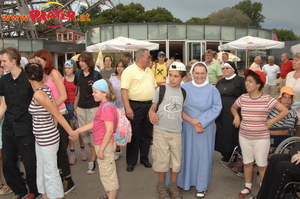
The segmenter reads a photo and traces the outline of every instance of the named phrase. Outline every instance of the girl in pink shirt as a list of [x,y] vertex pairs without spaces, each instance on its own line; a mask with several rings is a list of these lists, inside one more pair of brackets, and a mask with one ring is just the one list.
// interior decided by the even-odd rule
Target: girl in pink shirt
[[102,183],[107,194],[98,198],[105,199],[115,199],[119,185],[114,157],[114,153],[116,146],[114,140],[114,136],[118,123],[118,115],[117,111],[115,107],[111,102],[116,101],[116,95],[111,83],[108,80],[102,79],[95,82],[92,87],[93,92],[92,94],[96,102],[101,102],[94,119],[94,121],[76,130],[77,134],[83,132],[93,129],[93,133],[92,133],[99,169],[100,179]]

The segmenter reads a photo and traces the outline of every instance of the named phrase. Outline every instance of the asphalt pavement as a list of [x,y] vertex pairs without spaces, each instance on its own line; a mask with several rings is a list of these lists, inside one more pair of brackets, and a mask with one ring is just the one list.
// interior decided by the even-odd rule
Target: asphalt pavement
[[[126,172],[125,147],[122,147],[123,153],[119,160],[116,161],[117,166],[117,170],[120,186],[117,198],[120,199],[158,199],[158,196],[156,192],[157,174],[150,168],[146,168],[140,164],[136,165],[133,172]],[[217,152],[215,152],[213,162],[213,170],[211,183],[205,199],[237,199],[238,192],[244,188],[244,179],[237,176],[227,168],[223,167],[220,163],[221,155]],[[80,159],[79,153],[77,153],[77,160],[75,165],[71,165],[71,169],[72,177],[77,187],[64,198],[67,199],[95,199],[100,196],[106,194],[100,180],[98,166],[95,173],[91,175],[86,175],[88,161],[83,162]],[[193,187],[188,191],[180,190],[184,199],[194,199],[196,192],[195,187]],[[254,176],[252,192],[248,197],[255,195],[258,191],[259,185],[255,175]],[[0,196],[0,199],[10,199],[14,196],[12,194],[4,196]],[[78,142],[76,150],[79,152]],[[89,151],[88,147],[86,150]]]

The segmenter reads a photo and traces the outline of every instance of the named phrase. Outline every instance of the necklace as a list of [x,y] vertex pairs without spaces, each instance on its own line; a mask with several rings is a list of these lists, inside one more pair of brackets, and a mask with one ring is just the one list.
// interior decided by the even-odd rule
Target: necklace
[[257,96],[253,97],[252,97],[250,93],[249,94],[250,98],[253,99],[257,99],[261,97],[263,93],[260,93],[260,95],[256,97]]

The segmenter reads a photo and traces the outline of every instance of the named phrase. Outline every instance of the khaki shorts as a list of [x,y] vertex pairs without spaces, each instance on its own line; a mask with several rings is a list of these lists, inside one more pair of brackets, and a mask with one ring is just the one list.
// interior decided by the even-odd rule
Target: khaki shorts
[[[114,142],[110,141],[110,143],[109,143],[104,151],[104,160],[101,160],[97,158],[97,163],[98,161],[100,179],[104,187],[104,189],[106,192],[113,191],[117,191],[115,190],[119,189],[119,183],[116,170],[116,166],[114,158],[114,153],[116,146]],[[100,145],[95,145],[95,150],[97,155],[97,153],[100,147]]]
[[254,160],[259,167],[263,167],[267,166],[268,162],[268,157],[270,146],[270,139],[248,139],[244,137],[240,136],[239,137],[239,141],[242,152],[243,162],[244,164],[248,164],[254,162]]
[[[79,127],[81,127],[93,121],[95,116],[98,109],[98,107],[87,109],[85,109],[77,107],[77,116]],[[91,143],[92,145],[94,144],[93,141],[91,133],[92,131],[93,130],[85,132],[80,133],[80,135],[82,139],[85,144]]]
[[153,166],[153,170],[157,172],[166,172],[170,170],[172,167],[172,171],[176,173],[180,171],[181,167],[182,150],[181,137],[181,132],[171,132],[158,129],[154,129],[153,140],[152,152]]

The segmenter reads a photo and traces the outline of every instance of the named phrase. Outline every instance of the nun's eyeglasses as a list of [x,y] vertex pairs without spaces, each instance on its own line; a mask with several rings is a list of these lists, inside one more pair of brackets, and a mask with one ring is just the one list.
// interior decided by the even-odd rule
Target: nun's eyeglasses
[[222,68],[222,70],[229,70],[231,68],[229,67],[226,67]]

